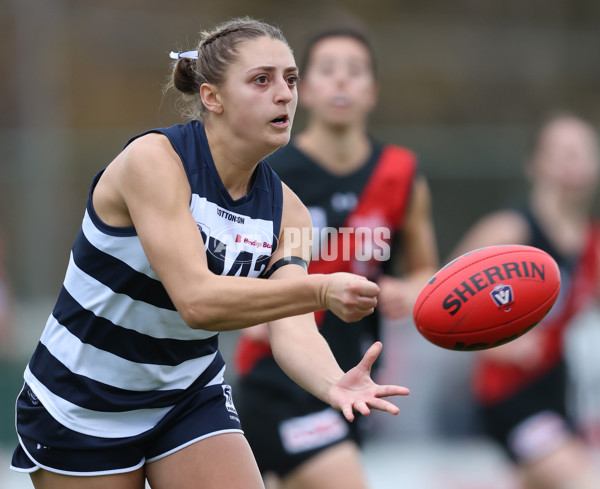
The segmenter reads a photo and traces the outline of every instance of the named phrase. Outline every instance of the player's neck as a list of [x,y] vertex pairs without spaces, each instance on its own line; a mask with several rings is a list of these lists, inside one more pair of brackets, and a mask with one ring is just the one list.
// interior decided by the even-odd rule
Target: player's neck
[[247,194],[250,189],[254,172],[259,160],[266,155],[255,151],[256,155],[250,150],[254,148],[244,147],[242,142],[233,138],[226,138],[220,137],[219,131],[214,131],[210,128],[206,126],[206,134],[215,167],[223,184],[229,193],[231,197],[235,200]]
[[531,209],[539,224],[546,234],[560,251],[566,254],[578,254],[584,245],[588,227],[589,213],[589,206],[582,202],[577,203],[568,201],[556,191],[548,191],[548,189],[534,188],[530,195],[530,203]]
[[328,171],[337,175],[344,175],[352,173],[366,164],[371,152],[371,142],[363,127],[356,127],[339,129],[318,124],[310,124],[306,129],[296,137],[295,142],[298,148],[310,156],[315,162]]
[[571,198],[563,194],[559,190],[540,186],[534,186],[530,194],[530,202],[535,212],[541,214],[552,216],[559,219],[563,219],[571,221],[587,221],[591,210],[591,200],[586,200],[578,196],[577,199]]

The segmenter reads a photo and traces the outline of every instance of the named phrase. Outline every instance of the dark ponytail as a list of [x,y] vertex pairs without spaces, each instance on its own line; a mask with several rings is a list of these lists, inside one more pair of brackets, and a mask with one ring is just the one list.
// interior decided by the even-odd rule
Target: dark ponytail
[[198,82],[198,76],[195,68],[196,60],[189,58],[181,58],[176,62],[173,72],[173,84],[176,89],[185,94],[194,95],[198,93],[201,85]]

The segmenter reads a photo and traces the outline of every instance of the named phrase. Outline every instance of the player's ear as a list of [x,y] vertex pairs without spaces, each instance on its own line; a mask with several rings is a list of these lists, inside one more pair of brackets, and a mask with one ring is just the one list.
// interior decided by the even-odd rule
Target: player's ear
[[223,112],[222,98],[220,94],[217,86],[212,84],[207,83],[203,83],[200,88],[200,94],[202,102],[205,108],[209,111],[214,113],[219,114]]

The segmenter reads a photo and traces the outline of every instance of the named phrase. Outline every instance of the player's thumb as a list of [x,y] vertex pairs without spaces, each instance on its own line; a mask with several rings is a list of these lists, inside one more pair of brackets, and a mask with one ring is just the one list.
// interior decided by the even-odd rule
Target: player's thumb
[[369,371],[381,352],[383,346],[381,342],[377,341],[371,345],[364,355],[359,365]]

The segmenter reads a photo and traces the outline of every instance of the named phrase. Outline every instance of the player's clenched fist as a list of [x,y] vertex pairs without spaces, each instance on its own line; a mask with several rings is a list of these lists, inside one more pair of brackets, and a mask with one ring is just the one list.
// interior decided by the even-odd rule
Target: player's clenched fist
[[373,312],[377,304],[377,296],[379,293],[379,288],[377,284],[368,280],[364,277],[349,273],[340,272],[328,275],[321,289],[321,300],[325,307],[345,322],[352,322],[357,321]]

